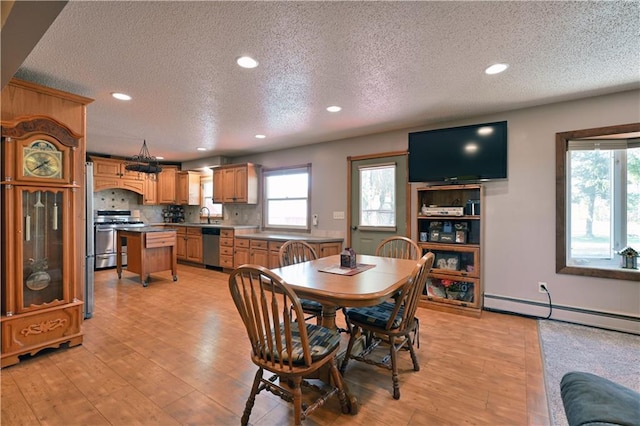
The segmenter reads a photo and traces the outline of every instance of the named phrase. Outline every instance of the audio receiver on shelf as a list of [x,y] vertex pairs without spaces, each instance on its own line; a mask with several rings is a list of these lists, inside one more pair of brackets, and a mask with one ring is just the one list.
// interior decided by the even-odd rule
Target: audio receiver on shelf
[[464,207],[427,207],[422,209],[425,216],[464,216]]

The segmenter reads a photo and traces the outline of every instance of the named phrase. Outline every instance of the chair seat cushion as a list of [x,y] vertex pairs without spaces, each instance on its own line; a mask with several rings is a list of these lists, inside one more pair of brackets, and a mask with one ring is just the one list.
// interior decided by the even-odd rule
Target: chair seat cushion
[[[374,306],[366,307],[350,308],[346,309],[346,314],[349,320],[352,320],[359,323],[365,324],[384,329],[387,325],[395,307],[395,304],[390,302],[384,302]],[[401,322],[404,307],[401,307],[394,320],[391,328],[394,329],[399,327]]]
[[[335,350],[339,346],[341,338],[337,330],[333,330],[320,326],[312,324],[306,324],[307,334],[308,336],[312,362],[322,359]],[[304,354],[299,331],[298,323],[291,323],[292,335],[292,352],[293,364],[304,365]],[[289,357],[285,349],[281,354],[274,354],[274,359],[279,360],[288,361]],[[285,339],[284,325],[280,324],[280,332],[283,343]],[[276,347],[274,342],[274,348]]]
[[322,313],[322,306],[319,302],[311,300],[305,299],[300,299],[300,301],[303,311],[307,313],[313,313],[319,315],[323,314]]

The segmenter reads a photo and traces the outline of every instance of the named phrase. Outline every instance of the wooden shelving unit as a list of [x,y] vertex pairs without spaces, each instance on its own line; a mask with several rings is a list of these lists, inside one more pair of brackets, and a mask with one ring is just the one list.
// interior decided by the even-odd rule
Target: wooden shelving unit
[[[484,195],[483,187],[478,184],[467,185],[429,186],[417,189],[417,199],[421,210],[417,217],[418,243],[424,253],[432,251],[435,255],[435,262],[421,301],[421,305],[429,308],[480,317],[482,306],[483,285],[482,278],[482,252],[483,230],[481,213]],[[423,206],[429,208],[458,207],[458,211],[445,214],[441,212],[423,211]]]

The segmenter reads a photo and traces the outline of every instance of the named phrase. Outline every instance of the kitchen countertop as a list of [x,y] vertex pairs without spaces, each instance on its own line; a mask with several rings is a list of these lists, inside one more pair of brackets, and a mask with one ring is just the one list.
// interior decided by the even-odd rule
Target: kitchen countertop
[[251,233],[236,235],[236,238],[269,240],[274,241],[280,241],[297,240],[317,243],[338,242],[343,242],[344,238],[336,237],[293,234],[282,234],[267,232],[262,232],[258,233]]
[[166,232],[175,231],[175,230],[164,228],[166,227],[154,226],[145,226],[143,227],[128,227],[118,228],[119,231],[123,231],[139,233],[158,232]]
[[[192,227],[209,228],[232,229],[258,229],[258,225],[234,225],[219,223],[221,224],[193,223],[188,223],[162,223],[161,225],[165,226],[174,227]],[[155,225],[160,225],[159,223]]]

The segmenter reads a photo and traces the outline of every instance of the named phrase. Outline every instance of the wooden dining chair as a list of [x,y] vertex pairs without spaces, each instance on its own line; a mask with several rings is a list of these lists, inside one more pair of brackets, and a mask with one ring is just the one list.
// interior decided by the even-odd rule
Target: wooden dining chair
[[377,247],[375,253],[376,256],[389,257],[403,259],[409,259],[416,260],[421,257],[421,249],[416,242],[409,238],[402,236],[392,236],[382,241]]
[[[294,264],[316,259],[318,258],[316,251],[307,243],[303,241],[289,240],[280,247],[279,254],[279,263],[280,267],[288,266]],[[318,325],[321,325],[322,315],[322,306],[319,302],[302,298],[304,299],[300,299],[303,311],[307,316],[304,320],[309,320],[315,318]]]
[[[393,394],[394,399],[400,399],[397,360],[397,353],[404,348],[409,350],[415,372],[420,369],[411,334],[417,332],[415,314],[422,291],[425,287],[427,278],[434,261],[434,253],[426,253],[417,263],[410,276],[394,300],[386,301],[378,305],[369,307],[346,308],[346,317],[351,333],[345,357],[342,362],[340,370],[344,375],[349,359],[353,359],[392,370]],[[374,359],[370,356],[372,352],[379,344],[384,342],[389,345],[389,356],[379,360]],[[360,331],[367,334],[366,347],[361,353],[351,354],[355,341],[360,333],[355,332]]]
[[[305,322],[299,298],[287,283],[273,272],[259,265],[243,265],[231,272],[229,279],[229,287],[233,300],[243,322],[251,344],[251,360],[258,367],[241,421],[241,425],[247,425],[257,395],[263,390],[267,390],[289,402],[293,402],[295,425],[300,425],[303,420],[330,397],[337,395],[343,413],[350,413],[350,403],[345,395],[342,377],[337,368],[335,357],[340,345],[340,336],[337,331]],[[327,382],[323,388],[305,381],[303,377],[313,373],[326,364],[330,370],[331,385]],[[302,403],[302,384],[314,390],[319,394],[318,399],[309,405]],[[264,369],[274,374],[269,378],[263,378]],[[294,317],[290,313],[289,304],[293,305]]]

